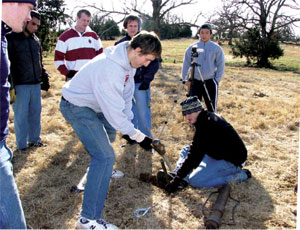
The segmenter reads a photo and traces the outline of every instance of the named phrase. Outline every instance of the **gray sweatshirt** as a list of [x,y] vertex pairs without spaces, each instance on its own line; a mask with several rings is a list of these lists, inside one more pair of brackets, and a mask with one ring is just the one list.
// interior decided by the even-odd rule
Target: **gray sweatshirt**
[[126,49],[129,42],[125,42],[118,45],[106,48],[103,53],[97,56],[84,65],[74,77],[63,86],[62,94],[65,99],[76,106],[92,108],[91,109],[96,112],[102,112],[109,123],[117,130],[123,134],[127,134],[132,137],[138,133],[131,122],[133,115],[131,109],[134,90],[134,77],[136,69],[131,67]]
[[[200,69],[202,76],[204,80],[215,79],[219,83],[221,80],[224,72],[225,66],[225,60],[224,53],[221,47],[217,44],[209,40],[209,41],[205,42],[201,41],[195,43],[188,47],[185,53],[182,70],[182,79],[187,82],[188,78],[188,75],[192,60],[191,57],[191,51],[193,46],[196,45],[198,49],[203,49],[203,52],[200,52],[196,60],[196,64],[200,64]],[[201,80],[200,76],[196,67],[194,78],[198,80]]]

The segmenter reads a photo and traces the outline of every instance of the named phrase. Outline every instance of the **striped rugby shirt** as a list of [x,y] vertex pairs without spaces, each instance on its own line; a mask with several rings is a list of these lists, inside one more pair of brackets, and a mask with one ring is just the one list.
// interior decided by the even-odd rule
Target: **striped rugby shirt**
[[103,52],[103,48],[102,43],[100,39],[96,33],[92,31],[90,27],[87,27],[86,31],[82,34],[75,29],[75,26],[60,34],[55,50],[55,54],[54,59],[56,67],[62,75],[66,75],[69,70],[73,70],[77,71],[86,63],[91,59]]

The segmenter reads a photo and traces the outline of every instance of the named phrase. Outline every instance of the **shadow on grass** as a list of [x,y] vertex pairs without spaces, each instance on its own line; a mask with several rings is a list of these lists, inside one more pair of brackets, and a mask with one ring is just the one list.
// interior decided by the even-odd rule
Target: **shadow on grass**
[[[237,184],[232,185],[230,195],[234,200],[228,198],[224,214],[221,220],[221,229],[266,229],[268,228],[267,224],[274,212],[274,203],[269,193],[259,181],[254,177],[253,177],[247,181]],[[217,197],[218,193],[212,195],[203,210],[203,206],[211,193],[218,190],[215,188],[204,189],[191,188],[185,193],[181,192],[182,195],[181,200],[189,209],[191,214],[199,219],[199,229],[205,229],[204,220],[208,217],[210,212]],[[199,196],[193,196],[194,193],[199,194]],[[235,200],[239,201],[238,205]],[[233,209],[235,205],[237,205],[235,209]],[[233,215],[234,221],[233,223],[232,215]]]
[[[78,151],[76,153],[72,152],[72,148],[78,143],[78,138],[73,136],[73,138],[66,144],[62,150],[50,158],[45,162],[46,166],[39,171],[34,173],[39,175],[30,187],[30,188],[21,195],[21,199],[28,227],[35,229],[61,229],[59,228],[67,229],[66,225],[69,220],[73,218],[74,214],[79,211],[78,207],[82,199],[81,195],[71,194],[70,188],[74,183],[78,183],[87,166],[89,156],[85,151],[83,147]],[[70,165],[69,163],[71,154],[76,154],[75,159]],[[51,151],[51,143],[47,147]]]
[[151,184],[145,183],[139,180],[140,174],[145,173],[152,174],[152,153],[149,151],[145,151],[137,144],[135,145],[126,145],[122,148],[119,149],[119,153],[117,153],[117,159],[114,168],[120,170],[125,174],[124,178],[111,180],[110,189],[106,203],[105,214],[103,214],[109,218],[106,219],[114,219],[114,223],[121,229],[146,229],[165,228],[162,222],[158,219],[155,216],[150,210],[146,218],[138,218],[134,216],[134,212],[136,209],[148,207],[153,204],[152,196],[154,192]]

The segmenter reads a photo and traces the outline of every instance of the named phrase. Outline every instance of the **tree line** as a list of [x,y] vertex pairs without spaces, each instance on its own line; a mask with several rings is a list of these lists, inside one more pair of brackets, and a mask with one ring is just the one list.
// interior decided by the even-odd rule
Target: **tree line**
[[[287,11],[292,9],[296,12],[300,9],[299,0],[222,0],[222,5],[208,15],[206,15],[207,22],[212,24],[214,29],[214,38],[221,42],[226,40],[231,47],[233,55],[237,57],[246,57],[248,65],[254,64],[260,67],[272,67],[270,60],[279,58],[284,55],[284,51],[280,47],[280,42],[285,41],[299,41],[300,38],[295,36],[294,28],[296,22],[300,21],[299,14],[294,14],[287,15]],[[120,30],[118,24],[129,14],[133,12],[139,15],[142,19],[142,29],[155,31],[159,35],[161,39],[170,39],[177,38],[192,37],[192,28],[196,28],[200,26],[197,22],[200,16],[204,16],[202,12],[195,16],[193,22],[187,22],[172,12],[176,9],[201,2],[206,3],[202,0],[146,0],[152,3],[152,9],[148,12],[143,9],[143,5],[139,5],[141,1],[125,1],[122,10],[116,10],[113,8],[104,8],[99,0],[96,4],[83,3],[77,8],[90,8],[94,10],[90,26],[99,36],[103,40],[115,39],[125,33]],[[37,8],[41,14],[41,25],[37,35],[40,39],[41,45],[45,51],[53,49],[59,35],[63,31],[62,27],[66,28],[72,21],[72,16],[65,14],[66,8],[64,0],[38,0],[38,4]],[[117,22],[115,18],[121,19]]]

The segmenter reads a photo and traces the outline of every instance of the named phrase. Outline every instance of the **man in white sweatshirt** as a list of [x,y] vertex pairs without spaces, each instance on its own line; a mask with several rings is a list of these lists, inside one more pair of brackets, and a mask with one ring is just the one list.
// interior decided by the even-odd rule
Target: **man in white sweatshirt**
[[151,61],[160,56],[162,48],[159,38],[153,33],[143,31],[132,38],[131,42],[125,42],[113,47],[108,47],[102,54],[97,56],[85,65],[81,69],[74,77],[63,86],[60,109],[66,120],[70,123],[80,140],[88,151],[91,157],[83,201],[81,214],[77,224],[77,228],[84,229],[104,229],[109,228],[113,229],[117,227],[102,220],[102,212],[107,194],[112,171],[115,160],[115,154],[110,142],[114,141],[116,134],[116,130],[139,143],[141,147],[147,150],[151,149],[152,139],[147,136],[135,128],[131,122],[133,115],[131,109],[134,90],[134,77],[136,69],[142,66],[148,66]]

